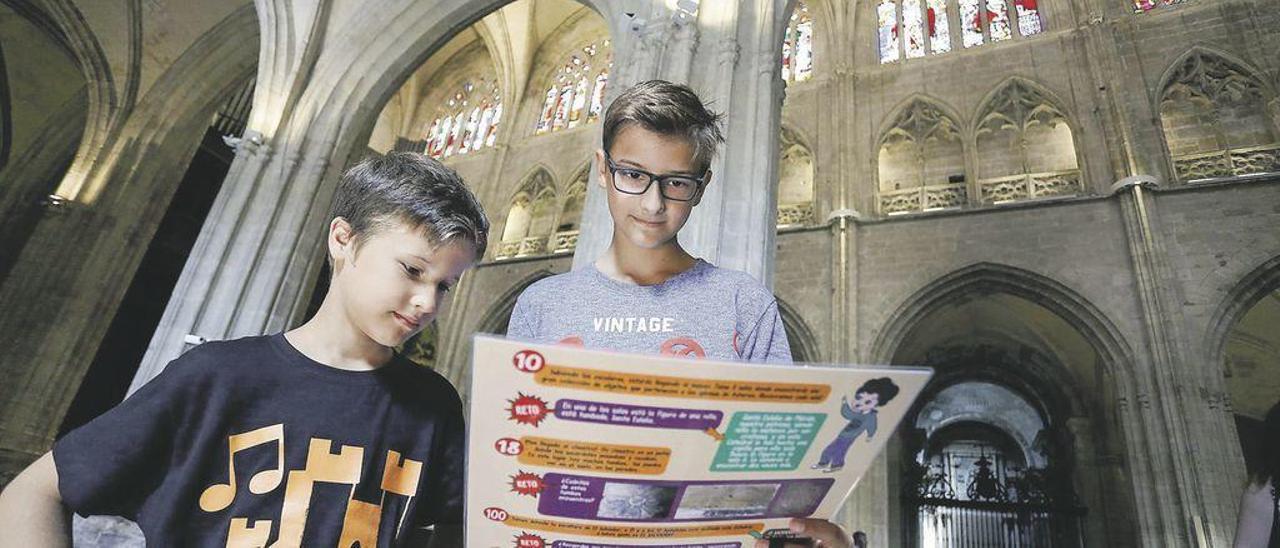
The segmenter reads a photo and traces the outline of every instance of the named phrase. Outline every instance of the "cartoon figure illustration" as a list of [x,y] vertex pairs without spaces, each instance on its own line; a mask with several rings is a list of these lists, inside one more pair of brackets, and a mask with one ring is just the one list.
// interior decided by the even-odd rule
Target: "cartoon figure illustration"
[[833,472],[842,468],[849,449],[857,438],[866,431],[868,441],[875,435],[877,427],[877,408],[886,404],[898,394],[899,389],[888,376],[869,380],[855,391],[852,406],[846,397],[842,397],[841,414],[849,422],[836,437],[823,451],[818,462],[810,468],[821,469],[825,472]]

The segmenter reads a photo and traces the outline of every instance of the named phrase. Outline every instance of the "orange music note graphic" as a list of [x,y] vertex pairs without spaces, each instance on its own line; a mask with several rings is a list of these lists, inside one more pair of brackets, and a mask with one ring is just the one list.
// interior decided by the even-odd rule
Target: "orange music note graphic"
[[230,481],[226,484],[215,484],[206,488],[199,498],[199,507],[206,512],[218,512],[228,507],[234,499],[237,490],[234,460],[236,453],[242,450],[273,442],[277,443],[277,461],[276,468],[257,472],[249,480],[249,491],[254,494],[265,494],[277,488],[282,481],[285,461],[283,439],[284,435],[283,424],[276,424],[248,432],[229,436],[228,475]]

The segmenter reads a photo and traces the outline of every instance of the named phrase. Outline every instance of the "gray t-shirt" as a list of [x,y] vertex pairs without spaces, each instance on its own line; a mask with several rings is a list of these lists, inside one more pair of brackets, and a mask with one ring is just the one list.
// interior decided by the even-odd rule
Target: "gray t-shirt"
[[609,278],[592,265],[538,281],[525,290],[517,300],[508,329],[508,336],[533,342],[575,344],[591,349],[729,360],[781,363],[791,363],[790,350],[775,298],[770,291],[746,273],[718,268],[700,259],[693,267],[659,284],[648,286],[634,285]]

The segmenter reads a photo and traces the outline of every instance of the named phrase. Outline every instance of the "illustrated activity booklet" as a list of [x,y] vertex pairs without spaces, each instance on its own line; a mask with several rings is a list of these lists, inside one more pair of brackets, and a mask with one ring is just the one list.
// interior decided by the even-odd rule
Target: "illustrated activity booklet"
[[757,538],[783,535],[790,517],[831,518],[879,452],[932,374],[930,369],[906,367],[874,368],[763,365],[595,351],[567,345],[540,345],[481,335],[474,338],[469,417],[466,528],[467,546],[489,548],[609,548],[633,546],[700,548],[751,547]]

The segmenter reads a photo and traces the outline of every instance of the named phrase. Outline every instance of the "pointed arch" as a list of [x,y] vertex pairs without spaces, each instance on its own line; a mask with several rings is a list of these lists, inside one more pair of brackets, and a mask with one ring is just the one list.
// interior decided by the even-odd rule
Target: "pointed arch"
[[1046,88],[1028,79],[1013,76],[994,88],[981,102],[974,119],[974,141],[976,145],[978,192],[981,202],[992,204],[1032,199],[1075,195],[1082,191],[1081,162],[1076,141],[1077,129],[1062,100]]
[[523,181],[511,197],[500,243],[494,257],[498,259],[542,254],[546,252],[548,240],[552,233],[559,208],[557,185],[549,169],[540,164],[532,168]]
[[513,284],[489,305],[476,327],[476,332],[503,335],[507,333],[509,322],[518,297],[530,286],[537,281],[555,275],[553,271],[543,268],[521,278]]
[[1268,105],[1277,105],[1276,90],[1249,64],[1226,53],[1195,45],[1182,54],[1165,70],[1155,94],[1155,111],[1159,113],[1166,148],[1170,156],[1175,177],[1184,182],[1214,178],[1280,172],[1280,127],[1267,113]]
[[779,297],[776,301],[792,354],[793,361],[800,363],[819,363],[823,361],[819,343],[813,331],[797,310]]
[[778,208],[777,227],[798,226],[814,223],[813,206],[815,196],[816,164],[812,150],[806,145],[804,140],[793,128],[783,125],[780,130],[779,171],[778,186],[776,191]]
[[1134,373],[1131,369],[1135,354],[1113,322],[1097,307],[1075,291],[1055,280],[1027,270],[997,263],[980,262],[956,270],[921,287],[896,308],[874,339],[871,356],[874,363],[889,363],[911,328],[938,306],[957,301],[973,293],[1008,293],[1044,307],[1060,317],[1079,332],[1097,352],[1108,372],[1120,379],[1125,390],[1133,388]]
[[1276,256],[1258,265],[1227,291],[1212,315],[1203,339],[1203,346],[1207,351],[1206,356],[1215,363],[1223,363],[1226,358],[1226,348],[1230,332],[1251,308],[1270,293],[1280,290],[1280,256]]
[[914,94],[899,103],[882,124],[876,144],[877,203],[881,213],[887,215],[961,207],[967,202],[964,130],[955,111],[939,100],[920,94]]

